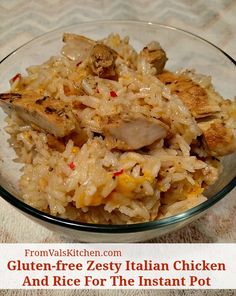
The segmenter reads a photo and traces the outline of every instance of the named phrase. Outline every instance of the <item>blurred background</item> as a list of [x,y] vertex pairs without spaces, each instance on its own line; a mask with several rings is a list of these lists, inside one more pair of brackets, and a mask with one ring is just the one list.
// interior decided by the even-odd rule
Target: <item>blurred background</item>
[[235,38],[236,16],[236,0],[147,0],[65,0],[0,0],[0,60],[11,51],[23,43],[27,42],[34,37],[59,27],[81,22],[101,19],[124,19],[139,20],[162,23],[188,30],[205,38],[219,46],[235,58],[236,54]]

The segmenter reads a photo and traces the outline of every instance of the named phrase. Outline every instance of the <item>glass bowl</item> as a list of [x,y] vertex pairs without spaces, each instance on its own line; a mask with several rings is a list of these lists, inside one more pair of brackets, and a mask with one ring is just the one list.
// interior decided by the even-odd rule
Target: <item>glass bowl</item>
[[[167,69],[174,70],[182,68],[192,68],[203,74],[211,75],[215,88],[226,98],[233,98],[236,93],[235,74],[235,61],[223,51],[207,41],[186,31],[163,25],[143,22],[127,21],[101,21],[79,24],[62,28],[48,33],[33,40],[14,51],[1,61],[0,68],[0,92],[8,91],[9,87],[9,79],[17,73],[25,73],[25,69],[30,65],[39,64],[45,61],[52,55],[58,55],[62,46],[62,38],[63,32],[78,33],[96,39],[101,39],[114,31],[122,36],[130,35],[130,42],[138,50],[152,40],[158,40],[167,53],[169,59],[167,65]],[[206,193],[208,200],[197,206],[183,213],[160,220],[145,223],[125,225],[104,225],[75,222],[52,216],[32,208],[20,200],[17,185],[21,166],[13,161],[15,155],[14,151],[7,142],[8,136],[4,129],[5,124],[4,120],[5,114],[0,109],[0,130],[1,134],[0,141],[0,196],[31,219],[45,226],[49,229],[83,242],[131,242],[144,241],[178,229],[196,219],[233,189],[236,183],[236,159],[235,154],[223,158],[224,169],[219,179]]]

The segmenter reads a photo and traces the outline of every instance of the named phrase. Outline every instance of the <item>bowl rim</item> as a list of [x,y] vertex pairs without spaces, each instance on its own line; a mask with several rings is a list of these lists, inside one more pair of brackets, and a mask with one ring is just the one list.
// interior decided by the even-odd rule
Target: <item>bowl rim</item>
[[[132,224],[121,224],[113,225],[86,223],[65,219],[45,213],[28,205],[10,193],[0,185],[0,197],[24,213],[29,215],[35,218],[55,225],[87,232],[110,233],[126,233],[141,232],[161,228],[184,221],[191,217],[193,217],[205,211],[219,201],[236,186],[236,175],[227,185],[209,199],[198,205],[182,213],[158,220],[154,221]],[[5,57],[0,61],[0,65],[8,58],[25,46],[55,32],[79,26],[97,24],[104,24],[108,23],[141,25],[152,26],[156,26],[172,30],[175,30],[195,38],[204,43],[213,47],[219,51],[231,61],[236,66],[236,61],[224,51],[214,44],[203,38],[186,30],[171,26],[153,22],[126,20],[98,20],[96,21],[82,22],[65,26],[49,31],[34,38],[20,46]]]

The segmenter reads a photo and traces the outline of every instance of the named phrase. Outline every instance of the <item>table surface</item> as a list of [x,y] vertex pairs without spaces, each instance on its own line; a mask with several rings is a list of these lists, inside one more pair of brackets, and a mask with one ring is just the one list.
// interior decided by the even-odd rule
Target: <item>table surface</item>
[[[0,60],[17,47],[39,35],[56,28],[85,21],[107,19],[126,19],[151,21],[170,25],[185,29],[203,37],[220,47],[235,59],[236,55],[236,0],[230,0],[178,0],[160,0],[156,1],[146,0],[127,1],[117,0],[97,0],[42,0],[38,1],[16,0],[0,0]],[[204,242],[236,242],[236,201],[235,196],[236,190],[233,190],[230,194],[216,205],[197,221],[174,233],[166,235],[153,241],[156,242],[193,242],[197,243]],[[59,236],[28,220],[5,201],[0,198],[0,242],[16,243],[31,242],[52,243],[71,242],[70,240]],[[115,291],[111,292],[101,291],[84,291],[79,294],[88,295],[116,295],[120,294],[127,295],[132,292],[126,291]],[[31,295],[31,292],[20,292],[0,291],[0,295]],[[184,295],[189,292],[162,291],[158,295]],[[157,292],[151,291],[147,292],[136,291],[134,295],[156,295]],[[57,291],[41,291],[40,295],[58,295]],[[59,295],[75,295],[75,291],[61,291]],[[236,295],[234,291],[224,291],[222,295]],[[201,291],[193,291],[190,295],[202,295]],[[208,291],[205,295],[217,295]]]

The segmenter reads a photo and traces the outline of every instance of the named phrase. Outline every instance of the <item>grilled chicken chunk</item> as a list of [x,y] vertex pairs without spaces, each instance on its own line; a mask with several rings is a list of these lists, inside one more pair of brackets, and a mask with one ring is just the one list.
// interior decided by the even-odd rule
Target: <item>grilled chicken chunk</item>
[[63,142],[63,141],[60,140],[51,134],[47,134],[47,143],[49,147],[60,152],[63,152],[64,151],[66,146],[65,145]]
[[202,131],[203,141],[208,152],[209,153],[214,156],[223,156],[232,153],[236,147],[236,141],[233,128],[229,127],[219,118],[223,117],[221,105],[222,105],[223,99],[212,89],[204,88],[185,75],[179,75],[169,72],[164,72],[157,77],[169,87],[172,93],[179,96],[189,109],[194,117],[196,118],[198,125]]
[[219,119],[214,119],[206,121],[200,122],[198,124],[201,129],[203,133],[203,138],[205,146],[209,153],[213,156],[223,156],[234,152],[236,148],[236,140],[234,134],[233,129],[226,127],[226,125]]
[[61,101],[51,98],[47,96],[41,98],[36,94],[26,94],[22,95],[17,93],[5,93],[0,95],[0,105],[7,114],[12,113],[10,112],[15,111],[19,117],[25,121],[35,125],[46,131],[51,134],[57,137],[63,137],[71,133],[75,128],[75,124],[74,119],[72,113],[68,110],[68,106]]
[[93,72],[93,73],[102,78],[108,78],[112,77],[116,75],[115,68],[115,62],[117,57],[117,53],[109,47],[103,44],[99,43],[97,43],[92,49],[90,55],[90,65]]
[[63,37],[63,42],[65,42],[65,45],[62,50],[62,54],[70,59],[79,63],[87,60],[89,68],[91,69],[94,74],[102,78],[111,78],[116,75],[115,68],[115,62],[117,57],[117,53],[109,47],[103,44],[90,39],[80,35],[65,33]]
[[167,61],[168,60],[165,52],[161,47],[159,43],[155,41],[152,41],[145,47],[143,49],[139,54],[139,56],[143,58],[153,66],[156,68],[156,74],[158,74],[162,73],[163,70]]
[[85,60],[88,56],[92,48],[96,43],[95,41],[80,35],[72,34],[68,33],[64,33],[63,37],[63,41],[65,44],[63,48],[62,49],[62,54],[71,60],[76,62],[79,63]]
[[73,144],[79,147],[82,147],[84,143],[86,143],[88,139],[88,135],[85,131],[84,129],[80,128],[77,126],[75,131],[70,134],[64,138],[65,142],[69,142],[67,141],[71,140],[75,143]]
[[210,96],[208,94],[207,90],[205,89],[188,77],[184,75],[177,75],[173,73],[167,71],[157,76],[163,83],[169,87],[172,93],[178,95],[183,102],[184,102],[191,112],[195,118],[200,118],[208,116],[220,111],[219,104]]
[[155,141],[159,139],[164,138],[167,134],[167,128],[161,121],[155,120],[150,120],[145,118],[139,117],[141,118],[132,118],[121,120],[117,120],[116,122],[108,124],[104,127],[104,133],[109,135],[116,139],[116,140],[124,142],[130,149],[138,149],[147,146],[151,144]]

